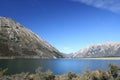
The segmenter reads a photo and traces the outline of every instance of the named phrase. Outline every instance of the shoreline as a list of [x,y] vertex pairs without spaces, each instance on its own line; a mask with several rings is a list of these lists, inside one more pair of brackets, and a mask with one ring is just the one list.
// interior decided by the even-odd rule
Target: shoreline
[[[34,56],[33,57],[29,56],[23,56],[25,57],[17,56],[12,56],[10,57],[0,57],[0,59],[50,59],[46,57],[44,57],[42,58]],[[53,57],[53,59],[54,59],[54,58]]]
[[98,58],[78,58],[80,59],[93,60],[120,60],[120,57],[102,57]]
[[[96,58],[98,57],[94,58],[89,57],[87,58],[82,57],[80,58],[56,58],[59,59],[74,59],[78,60],[76,59],[80,60],[78,59],[91,60],[120,60],[120,57],[104,57]],[[15,57],[11,56],[13,57],[0,57],[0,59],[55,59],[53,58],[46,58],[34,57],[27,57],[29,56],[25,57],[17,57],[13,56]]]

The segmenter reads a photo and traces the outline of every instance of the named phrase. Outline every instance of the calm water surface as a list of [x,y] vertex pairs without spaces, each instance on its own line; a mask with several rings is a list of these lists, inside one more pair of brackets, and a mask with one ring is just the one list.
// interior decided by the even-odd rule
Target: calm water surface
[[13,74],[23,72],[32,72],[34,73],[36,68],[41,67],[42,67],[43,71],[51,70],[54,74],[58,75],[60,74],[64,74],[71,71],[77,73],[81,74],[83,71],[88,70],[92,70],[90,71],[97,70],[108,70],[108,64],[112,63],[116,64],[120,66],[120,60],[93,60],[77,59],[79,60],[75,59],[77,60],[73,59],[14,59],[10,60],[12,59],[2,60],[4,59],[0,60],[0,68],[8,68],[8,74]]

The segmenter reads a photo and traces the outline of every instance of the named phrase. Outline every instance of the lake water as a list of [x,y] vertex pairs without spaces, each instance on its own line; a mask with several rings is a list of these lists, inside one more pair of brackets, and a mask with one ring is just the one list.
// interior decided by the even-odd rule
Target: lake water
[[120,60],[95,60],[79,59],[5,59],[3,60],[4,59],[0,60],[0,68],[8,68],[8,74],[13,74],[23,72],[32,72],[34,73],[36,68],[41,67],[42,67],[43,71],[51,70],[54,74],[58,75],[60,74],[64,74],[71,71],[76,73],[81,74],[83,71],[88,70],[92,71],[95,70],[108,70],[108,65],[111,63],[115,64],[120,66]]

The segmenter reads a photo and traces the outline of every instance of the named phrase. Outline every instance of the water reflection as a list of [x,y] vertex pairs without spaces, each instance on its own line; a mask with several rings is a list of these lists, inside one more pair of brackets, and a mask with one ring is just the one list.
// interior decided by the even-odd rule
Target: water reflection
[[8,74],[11,74],[23,72],[32,72],[34,73],[36,68],[41,67],[43,68],[43,71],[50,70],[55,74],[59,75],[60,74],[64,74],[71,71],[77,73],[81,73],[85,70],[87,69],[88,70],[106,70],[108,69],[108,65],[109,63],[113,63],[119,65],[120,65],[120,61],[118,60],[86,60],[82,59],[78,60],[68,59],[14,59],[16,60],[12,59],[14,60],[0,60],[0,67],[3,68],[8,68]]

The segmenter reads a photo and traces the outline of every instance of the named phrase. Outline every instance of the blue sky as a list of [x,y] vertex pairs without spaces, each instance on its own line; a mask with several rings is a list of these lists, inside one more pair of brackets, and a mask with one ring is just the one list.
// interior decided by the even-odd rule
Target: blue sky
[[118,0],[0,0],[0,16],[10,17],[11,18],[19,22],[27,28],[28,28],[40,36],[49,43],[60,51],[64,53],[68,53],[75,52],[83,48],[92,44],[98,43],[109,42],[116,42],[120,41],[120,1]]

